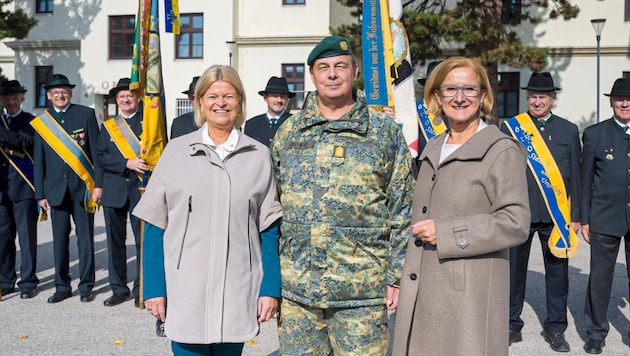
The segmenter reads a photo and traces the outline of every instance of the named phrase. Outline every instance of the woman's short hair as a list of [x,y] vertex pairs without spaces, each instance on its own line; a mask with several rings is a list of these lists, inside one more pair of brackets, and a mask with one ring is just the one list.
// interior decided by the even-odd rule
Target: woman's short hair
[[206,119],[201,107],[202,98],[210,87],[217,81],[223,81],[233,86],[238,97],[241,109],[236,119],[235,125],[238,127],[242,126],[245,120],[245,112],[246,98],[244,88],[240,78],[236,70],[232,66],[218,65],[213,65],[207,69],[198,80],[194,95],[195,98],[194,103],[194,120],[198,127],[201,127],[204,123]]
[[439,87],[443,82],[446,76],[455,68],[471,68],[477,74],[480,79],[480,83],[478,83],[481,87],[482,91],[485,90],[485,95],[480,108],[480,116],[486,116],[490,114],[494,103],[494,99],[487,73],[485,69],[478,60],[464,57],[452,57],[443,61],[438,65],[434,69],[426,82],[424,94],[424,99],[425,105],[432,114],[440,115],[440,108],[435,93],[439,93]]

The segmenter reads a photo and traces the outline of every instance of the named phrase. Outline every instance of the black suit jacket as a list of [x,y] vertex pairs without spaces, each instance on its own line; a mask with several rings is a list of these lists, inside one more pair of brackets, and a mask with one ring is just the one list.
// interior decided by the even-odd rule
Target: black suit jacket
[[277,124],[273,125],[270,124],[266,114],[264,114],[253,117],[246,121],[245,126],[244,133],[249,136],[255,139],[268,147],[269,147],[272,140],[275,134],[279,127],[284,121],[291,116],[291,113],[285,112],[278,120]]
[[[39,134],[35,132],[34,149],[34,164],[35,196],[36,200],[47,199],[52,207],[58,206],[62,203],[65,193],[69,191],[73,200],[80,202],[84,200],[86,185],[81,179],[42,138]],[[88,107],[71,103],[66,112],[61,117],[52,107],[47,110],[66,132],[71,135],[77,130],[83,130],[84,135],[75,139],[80,142],[81,146],[94,165],[94,171],[95,179],[100,174],[98,166],[95,162],[96,145],[98,140],[99,130],[94,110]]]
[[[9,124],[9,131],[4,126],[4,124],[0,124],[0,148],[21,152],[27,151],[33,157],[34,128],[30,125],[30,121],[35,117],[31,114],[23,111],[17,116],[12,118]],[[0,155],[0,201],[6,194],[11,201],[16,201],[34,198],[34,193],[32,189],[20,174],[11,165],[6,159],[4,155]]]
[[[96,181],[96,187],[103,187],[103,194],[101,204],[106,207],[120,208],[124,206],[128,199],[136,203],[140,198],[140,190],[141,182],[135,171],[131,171],[126,168],[127,159],[122,154],[119,150],[105,127],[101,125],[101,131],[99,137],[96,152],[96,161],[100,168],[102,173]],[[138,111],[131,119],[128,123],[130,127],[136,136],[140,137],[142,130],[142,111]]]
[[170,138],[172,139],[186,134],[195,131],[199,129],[199,128],[194,121],[194,111],[179,116],[174,119],[171,126],[171,134]]
[[[580,161],[580,146],[579,129],[574,123],[553,114],[543,126],[536,119],[532,119],[541,136],[549,149],[558,167],[563,178],[566,190],[571,200],[571,208],[570,217],[571,221],[580,221],[581,182]],[[529,169],[527,169],[528,192],[532,223],[551,223],[552,219],[548,212],[546,205],[537,183]],[[509,135],[508,129],[503,125],[501,130]]]
[[628,170],[630,166],[630,141],[624,129],[619,126],[612,118],[600,123],[590,126],[584,130],[583,137],[582,166],[583,191],[581,223],[590,225],[590,231],[603,234],[618,236],[626,235],[630,229],[630,174]]

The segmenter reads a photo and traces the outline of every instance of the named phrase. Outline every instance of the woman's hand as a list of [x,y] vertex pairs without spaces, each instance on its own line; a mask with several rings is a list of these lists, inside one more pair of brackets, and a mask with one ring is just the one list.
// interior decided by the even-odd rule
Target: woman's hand
[[278,299],[273,297],[264,296],[258,298],[258,306],[257,308],[258,322],[264,322],[269,320],[274,317],[277,311],[278,307]]
[[412,229],[412,234],[418,238],[425,243],[432,245],[436,245],[435,224],[433,219],[429,219],[414,223],[411,227]]
[[166,307],[166,297],[154,297],[156,298],[151,298],[144,301],[145,309],[151,314],[155,317],[163,322],[165,321]]

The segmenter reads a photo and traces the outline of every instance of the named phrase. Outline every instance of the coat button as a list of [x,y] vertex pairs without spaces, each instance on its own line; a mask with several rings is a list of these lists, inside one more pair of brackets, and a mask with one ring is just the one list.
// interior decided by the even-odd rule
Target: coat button
[[427,211],[427,207],[426,206],[422,208],[422,213],[426,213]]
[[416,238],[414,244],[415,242],[415,246],[420,247],[422,246],[422,242],[421,240]]
[[413,274],[410,274],[410,279],[415,281],[417,279],[417,275],[415,273],[411,273]]
[[431,181],[434,181],[436,177],[436,176],[437,175],[433,174],[431,179],[433,180]]

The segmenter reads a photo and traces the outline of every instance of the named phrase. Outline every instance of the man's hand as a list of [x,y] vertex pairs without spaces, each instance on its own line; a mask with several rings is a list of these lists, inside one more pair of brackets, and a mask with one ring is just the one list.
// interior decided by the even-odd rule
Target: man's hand
[[589,224],[585,224],[581,226],[581,231],[585,241],[590,244],[590,228]]
[[151,314],[155,317],[163,322],[165,321],[166,307],[166,297],[156,297],[154,298],[148,299],[144,301],[145,309]]
[[41,208],[48,212],[50,210],[50,206],[47,200],[48,199],[42,199],[38,201]]
[[134,171],[138,173],[143,173],[148,170],[148,166],[143,159],[139,158],[134,158],[136,159],[131,159],[127,160],[126,167],[128,169],[132,171]]

